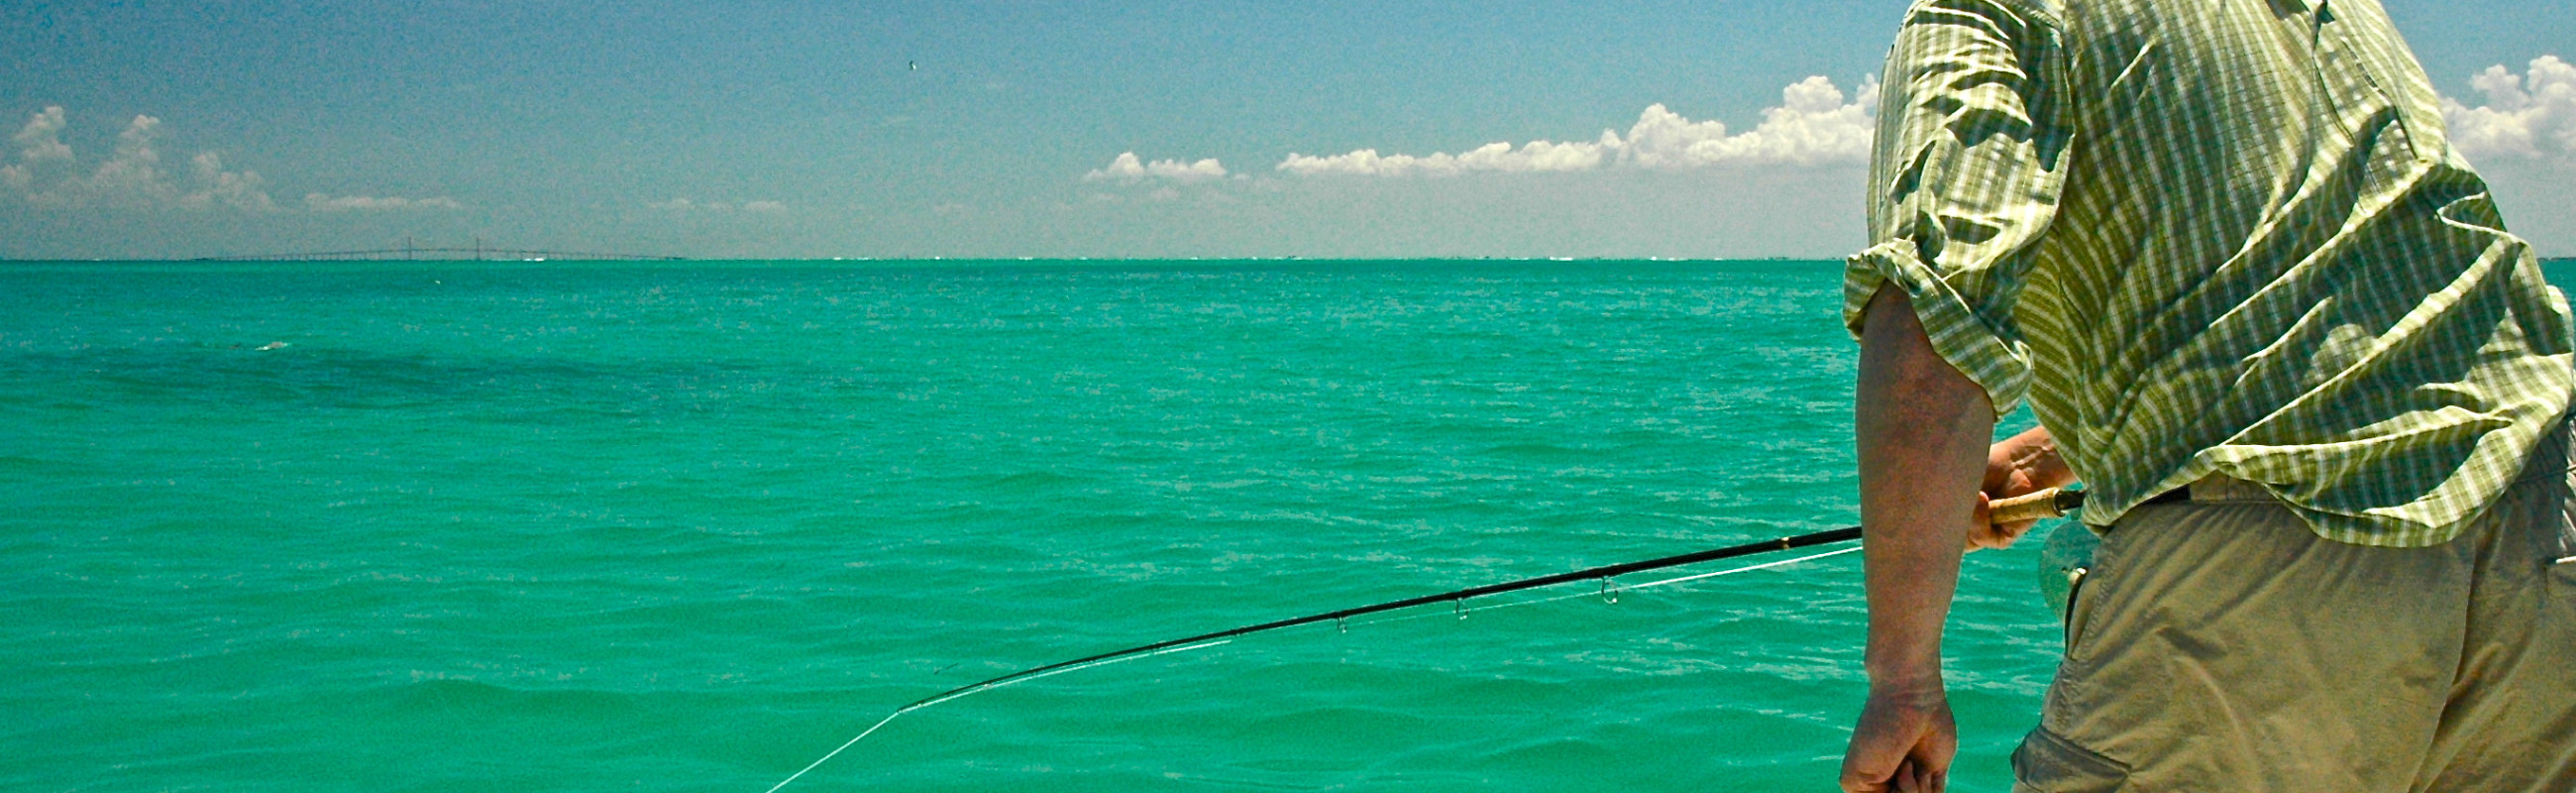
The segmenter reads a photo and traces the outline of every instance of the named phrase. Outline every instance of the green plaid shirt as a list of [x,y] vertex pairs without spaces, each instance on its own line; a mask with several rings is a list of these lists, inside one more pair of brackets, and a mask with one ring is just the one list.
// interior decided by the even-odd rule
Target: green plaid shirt
[[2508,233],[2481,180],[2450,146],[2435,92],[2376,0],[2098,0],[2068,5],[2044,0],[1918,0],[1910,11],[1887,64],[1870,192],[1871,247],[1849,259],[1844,320],[1857,333],[1863,305],[1884,284],[1907,292],[1936,349],[2008,411],[2026,397],[2092,493],[2085,520],[2105,526],[2145,499],[2214,472],[2264,484],[2326,538],[2363,545],[2417,547],[2443,543],[2494,502],[2569,403],[2576,344],[2565,298],[2546,284],[2528,244]]

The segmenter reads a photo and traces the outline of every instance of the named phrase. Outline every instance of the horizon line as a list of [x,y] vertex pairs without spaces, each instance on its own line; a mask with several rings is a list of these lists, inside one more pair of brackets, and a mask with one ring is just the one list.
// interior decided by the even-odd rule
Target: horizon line
[[[487,258],[481,259],[295,258],[304,254],[284,254],[273,257],[0,257],[0,264],[52,263],[149,264],[432,264],[449,263],[490,265],[603,263],[628,265],[679,266],[714,263],[781,262],[907,263],[912,262],[990,263],[1099,262],[1185,263],[1190,262],[1295,262],[1318,263],[1379,262],[1622,262],[1708,263],[1773,262],[1811,263],[1844,261],[1842,256],[1782,256],[1698,257],[1598,255],[1582,256],[1163,256],[1132,257],[1088,256],[862,256],[802,257],[685,257],[610,255],[600,258]],[[2576,255],[2535,255],[2541,264],[2576,263]]]
[[686,264],[691,263],[774,262],[1348,262],[1429,261],[1566,262],[1597,261],[1717,262],[1764,261],[1816,262],[1841,261],[1843,257],[1768,256],[1726,257],[1620,256],[1611,255],[1569,256],[1157,256],[1126,257],[1102,256],[907,256],[699,257],[506,258],[460,259],[434,258],[300,258],[311,254],[278,254],[263,256],[176,257],[0,257],[0,263],[80,262],[91,263],[283,264],[288,263],[438,263],[539,264],[601,262]]

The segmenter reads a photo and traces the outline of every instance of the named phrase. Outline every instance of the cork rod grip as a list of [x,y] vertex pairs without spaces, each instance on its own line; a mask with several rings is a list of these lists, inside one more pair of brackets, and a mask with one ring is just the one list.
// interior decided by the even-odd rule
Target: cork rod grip
[[2066,511],[2081,504],[2081,491],[2069,491],[2059,488],[2049,488],[2024,495],[1992,501],[1989,505],[1990,522],[1998,525],[2063,516]]

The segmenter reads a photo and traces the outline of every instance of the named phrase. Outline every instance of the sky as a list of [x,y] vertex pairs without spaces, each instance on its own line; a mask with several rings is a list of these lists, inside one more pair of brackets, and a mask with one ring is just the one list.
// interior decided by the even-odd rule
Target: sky
[[[0,258],[166,258],[453,245],[723,258],[934,257],[1525,257],[1838,258],[1863,246],[1861,195],[1876,74],[1905,4],[1896,0],[1630,2],[1611,6],[1512,2],[768,2],[58,2],[0,4],[0,206]],[[2451,106],[2455,140],[2489,179],[2509,225],[2551,256],[2576,252],[2576,0],[2383,0]]]

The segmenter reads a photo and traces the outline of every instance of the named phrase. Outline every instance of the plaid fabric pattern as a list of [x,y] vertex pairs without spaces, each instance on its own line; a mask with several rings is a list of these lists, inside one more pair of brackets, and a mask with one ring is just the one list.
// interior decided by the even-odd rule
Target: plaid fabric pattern
[[2026,397],[2092,492],[2085,519],[2104,526],[2150,496],[2216,472],[2265,485],[2326,538],[2361,545],[2418,547],[2444,543],[2495,501],[2570,402],[2576,343],[2565,298],[2545,283],[2529,245],[2508,233],[2481,180],[2449,144],[2435,91],[2376,0],[1918,0],[1910,10],[1887,63],[1869,195],[1871,245],[1847,264],[1845,320],[1857,336],[1863,306],[1882,285],[1905,290],[1938,351],[2008,411]]

